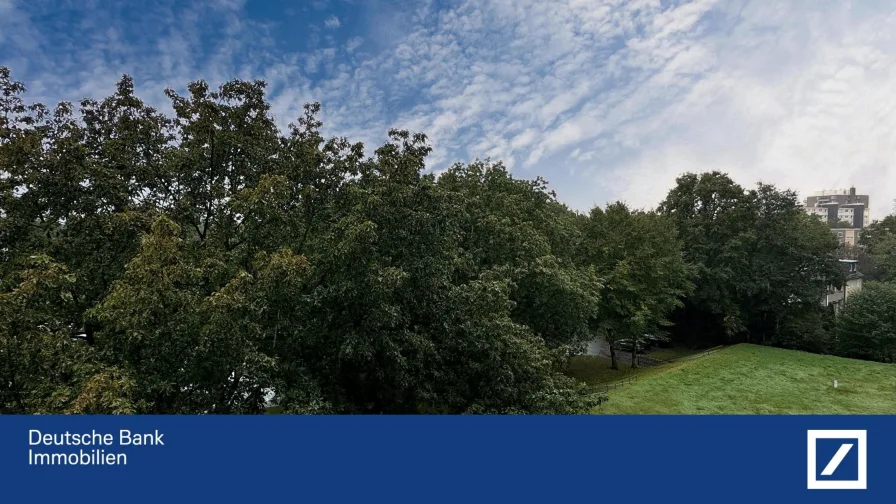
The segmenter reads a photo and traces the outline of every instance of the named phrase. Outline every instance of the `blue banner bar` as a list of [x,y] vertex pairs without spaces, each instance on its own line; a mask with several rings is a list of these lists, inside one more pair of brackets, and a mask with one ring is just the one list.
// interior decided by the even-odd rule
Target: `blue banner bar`
[[[0,418],[0,472],[3,476],[6,502],[266,502],[543,502],[547,503],[616,502],[765,502],[893,502],[896,480],[896,416],[702,416],[462,417],[318,416],[216,417],[160,416],[102,417],[80,416],[9,416]],[[858,490],[809,489],[815,486],[865,486]]]

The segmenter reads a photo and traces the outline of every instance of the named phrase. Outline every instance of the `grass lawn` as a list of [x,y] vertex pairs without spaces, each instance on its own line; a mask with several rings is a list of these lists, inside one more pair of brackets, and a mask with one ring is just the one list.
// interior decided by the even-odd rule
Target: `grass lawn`
[[629,364],[620,361],[618,364],[619,370],[614,370],[610,368],[611,359],[599,356],[591,356],[581,355],[572,358],[566,374],[590,385],[622,380],[631,376],[641,374],[648,370],[648,368],[642,367],[632,369]]
[[[869,362],[752,345],[736,345],[697,359],[667,365],[644,371],[637,381],[621,389],[609,392],[610,401],[594,412],[606,414],[896,414],[896,365]],[[833,379],[839,380],[839,389],[833,389]]]
[[682,346],[676,346],[669,348],[658,348],[647,353],[646,355],[651,358],[662,361],[668,361],[695,354],[699,352],[699,350],[695,350]]
[[[606,357],[581,355],[572,357],[567,374],[590,385],[619,381],[631,376],[655,371],[645,366],[633,369],[621,358],[617,370],[610,369],[610,359]],[[667,361],[695,354],[701,351],[690,349],[686,347],[672,347],[655,349],[645,354],[645,356],[662,361]],[[627,352],[620,353],[627,357]]]

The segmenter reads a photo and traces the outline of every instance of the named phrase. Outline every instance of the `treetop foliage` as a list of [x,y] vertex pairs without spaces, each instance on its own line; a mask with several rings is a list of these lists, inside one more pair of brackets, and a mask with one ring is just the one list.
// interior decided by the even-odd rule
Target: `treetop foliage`
[[826,226],[797,212],[793,193],[764,185],[746,192],[721,173],[682,176],[658,211],[632,210],[620,202],[579,215],[560,203],[543,179],[519,180],[500,164],[482,160],[453,166],[437,178],[424,170],[430,147],[425,136],[396,129],[369,157],[362,144],[321,136],[320,106],[312,103],[287,131],[278,130],[261,81],[230,81],[215,89],[201,81],[188,84],[186,96],[167,89],[174,116],[163,115],[135,96],[133,81],[126,75],[110,97],[53,107],[25,102],[25,87],[0,67],[0,413],[262,413],[271,398],[291,413],[580,413],[592,409],[599,399],[562,373],[566,362],[599,334],[610,342],[656,332],[674,323],[679,338],[697,343],[743,339],[774,343],[784,323],[814,307],[833,273],[830,253],[837,247]]

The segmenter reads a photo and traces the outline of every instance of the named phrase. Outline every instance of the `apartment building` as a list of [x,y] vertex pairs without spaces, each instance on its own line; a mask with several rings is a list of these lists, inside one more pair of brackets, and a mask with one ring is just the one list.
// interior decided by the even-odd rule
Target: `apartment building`
[[842,221],[848,222],[851,228],[863,228],[870,220],[870,195],[858,195],[854,186],[848,189],[826,190],[818,191],[807,197],[805,203],[806,211],[833,225]]
[[862,273],[858,269],[858,261],[850,259],[841,259],[839,262],[844,271],[845,275],[844,282],[840,285],[834,285],[830,286],[826,295],[822,302],[823,306],[833,306],[837,314],[847,302],[848,298],[862,289],[863,277]]
[[854,186],[848,189],[826,190],[816,192],[806,198],[804,210],[810,214],[829,224],[841,243],[849,245],[857,245],[860,232],[870,221],[870,195],[858,195]]

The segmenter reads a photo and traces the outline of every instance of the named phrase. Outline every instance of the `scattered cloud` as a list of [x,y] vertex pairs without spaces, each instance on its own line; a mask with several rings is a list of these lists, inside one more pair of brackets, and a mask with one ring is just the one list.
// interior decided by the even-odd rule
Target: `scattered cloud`
[[239,0],[216,0],[211,8],[169,0],[136,9],[102,1],[62,5],[0,0],[0,64],[11,65],[15,77],[26,81],[33,96],[44,102],[110,93],[120,73],[131,73],[147,100],[164,108],[163,87],[181,88],[198,77],[216,83],[233,78],[264,78],[269,83],[273,111],[282,125],[299,115],[303,101],[321,101],[327,131],[376,145],[391,126],[427,132],[435,148],[429,166],[438,172],[453,162],[488,157],[502,160],[522,177],[546,176],[571,206],[579,209],[621,198],[636,206],[654,206],[683,171],[725,170],[746,186],[761,180],[805,192],[854,184],[872,195],[872,217],[889,212],[896,191],[896,9],[890,1],[790,0],[781,2],[692,0],[456,0],[451,3],[409,0],[400,7],[382,1],[317,3],[309,15],[322,16],[304,32],[285,18]]
[[352,53],[358,49],[363,43],[363,37],[353,37],[345,43],[345,48],[348,53]]

